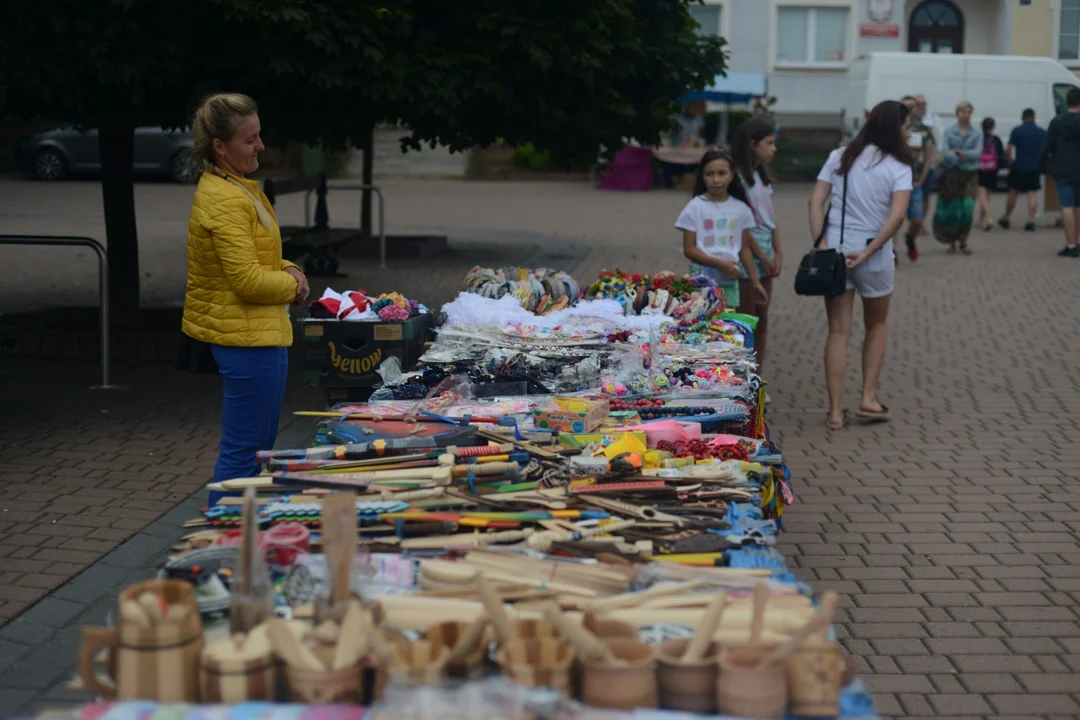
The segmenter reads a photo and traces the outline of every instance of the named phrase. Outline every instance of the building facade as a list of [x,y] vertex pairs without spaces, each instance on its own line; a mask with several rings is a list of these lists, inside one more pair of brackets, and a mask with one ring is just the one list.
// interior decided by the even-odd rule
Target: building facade
[[781,125],[790,128],[837,128],[839,100],[845,91],[847,65],[856,57],[877,51],[890,51],[1051,56],[1080,74],[1080,0],[704,0],[704,4],[691,7],[703,33],[718,34],[728,39],[730,53],[729,72],[766,74],[769,95],[777,98],[776,111]]

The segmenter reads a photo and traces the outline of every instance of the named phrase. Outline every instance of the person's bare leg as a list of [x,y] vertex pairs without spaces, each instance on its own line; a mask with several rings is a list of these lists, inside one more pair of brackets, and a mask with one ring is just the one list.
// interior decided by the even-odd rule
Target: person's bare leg
[[[740,280],[740,303],[737,312],[754,316],[758,318],[758,323],[754,335],[754,348],[758,366],[758,374],[761,374],[764,364],[767,342],[768,320],[768,310],[769,304],[763,304],[757,298],[757,293],[748,280]],[[761,283],[771,300],[773,284],[771,277],[761,277]]]
[[768,335],[769,306],[771,302],[773,290],[773,277],[761,278],[761,283],[769,297],[769,303],[757,303],[757,316],[759,320],[754,336],[754,343],[758,366],[758,375],[762,372],[765,363]]
[[1066,239],[1067,245],[1073,245],[1077,244],[1077,214],[1075,208],[1063,208],[1061,213]]
[[1077,245],[1077,235],[1080,235],[1080,213],[1076,207],[1066,207],[1062,212],[1062,222],[1065,227],[1065,241],[1070,245]]
[[842,295],[825,299],[828,322],[828,335],[825,350],[826,383],[829,399],[828,421],[830,425],[840,425],[844,421],[843,400],[843,388],[846,371],[848,347],[852,328],[852,322],[854,291],[850,290]]
[[978,218],[975,225],[978,229],[986,230],[988,225],[993,224],[989,200],[989,189],[981,186],[978,189]]
[[1016,190],[1010,188],[1008,192],[1006,207],[1005,211],[1002,217],[1006,221],[1010,220],[1016,206],[1018,194]]
[[1038,193],[1029,191],[1027,194],[1028,208],[1028,222],[1035,223],[1038,212]]
[[887,340],[887,317],[891,294],[876,298],[863,298],[865,333],[862,362],[863,382],[860,410],[872,412],[881,412],[882,408],[876,397],[877,388],[886,350]]

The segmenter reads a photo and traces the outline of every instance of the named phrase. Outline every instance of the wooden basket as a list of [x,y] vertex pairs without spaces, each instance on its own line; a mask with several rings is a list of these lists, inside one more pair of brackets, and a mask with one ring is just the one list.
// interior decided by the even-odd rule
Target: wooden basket
[[514,628],[515,638],[522,640],[540,638],[558,639],[560,637],[557,628],[544,618],[525,618],[514,621]]
[[[464,659],[448,664],[446,670],[446,674],[451,677],[467,679],[477,679],[482,676],[484,669],[484,664],[490,639],[490,632],[486,627],[475,649],[468,654]],[[469,630],[471,623],[456,621],[445,621],[426,630],[422,638],[444,648],[449,652],[457,643],[460,638]]]
[[717,710],[717,686],[719,674],[719,661],[720,645],[714,642],[707,648],[702,660],[694,662],[682,662],[682,657],[691,641],[690,638],[665,640],[657,649],[659,697],[661,708],[695,713],[713,715]]
[[254,701],[271,701],[275,699],[278,680],[282,663],[275,658],[271,647],[266,625],[262,624],[253,629],[242,642],[229,638],[207,646],[201,653],[199,671],[200,693],[202,702],[209,704],[232,704]]
[[520,685],[527,687],[551,687],[568,695],[572,695],[573,685],[572,665],[575,657],[573,651],[567,644],[553,638],[533,638],[531,639],[516,639],[506,644],[498,653],[497,660],[503,675]]
[[760,644],[725,647],[721,652],[719,662],[720,674],[717,686],[717,702],[719,710],[722,714],[765,720],[779,720],[785,716],[788,694],[786,669],[783,663],[773,663],[762,669],[757,669],[757,664],[778,646]]
[[658,688],[655,664],[655,654],[653,648],[638,641],[625,638],[609,638],[602,641],[616,657],[626,664],[617,666],[608,664],[600,660],[582,660],[582,699],[587,705],[620,710],[632,710],[636,708],[655,708],[658,703]]
[[804,646],[791,654],[785,663],[790,699],[790,714],[812,717],[835,717],[838,713],[846,666],[840,646],[836,643],[808,641]]
[[365,667],[360,665],[336,671],[317,671],[293,667],[286,664],[285,670],[293,702],[321,705],[328,704],[346,704],[359,703],[362,699],[364,691],[364,677]]
[[419,640],[415,642],[396,645],[394,655],[390,662],[388,672],[391,679],[405,678],[421,684],[440,684],[446,673],[445,657],[450,652],[446,647],[427,640]]

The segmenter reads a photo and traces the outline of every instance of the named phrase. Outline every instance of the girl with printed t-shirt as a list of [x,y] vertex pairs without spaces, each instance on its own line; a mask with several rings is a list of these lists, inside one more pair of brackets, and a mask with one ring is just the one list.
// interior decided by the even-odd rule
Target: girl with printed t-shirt
[[707,274],[723,290],[727,306],[732,309],[739,305],[739,281],[745,270],[752,288],[762,302],[768,303],[768,295],[761,283],[759,273],[753,260],[755,256],[765,258],[750,232],[756,225],[741,182],[734,171],[734,163],[730,155],[722,149],[712,149],[705,153],[698,168],[694,189],[694,196],[678,217],[675,227],[683,232],[684,253],[690,262],[690,272]]
[[[892,239],[901,227],[909,206],[912,187],[912,159],[908,141],[909,109],[898,101],[885,101],[876,106],[855,139],[847,147],[833,151],[819,174],[810,200],[809,219],[812,236],[819,239],[824,231],[827,246],[846,255],[846,293],[825,299],[828,322],[828,336],[825,351],[825,372],[829,399],[828,428],[839,429],[845,425],[846,415],[843,405],[843,389],[853,317],[854,292],[862,296],[865,328],[862,393],[856,416],[865,421],[886,421],[890,417],[888,408],[877,400],[877,388],[885,354],[889,300],[893,290],[895,267]],[[826,220],[825,204],[830,206]]]

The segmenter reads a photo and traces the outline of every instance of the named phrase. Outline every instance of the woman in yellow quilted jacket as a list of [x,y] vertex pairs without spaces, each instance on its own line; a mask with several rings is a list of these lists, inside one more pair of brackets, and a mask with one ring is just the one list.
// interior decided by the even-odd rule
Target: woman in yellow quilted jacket
[[196,153],[204,169],[197,187],[189,222],[187,283],[182,329],[190,338],[209,344],[224,381],[221,449],[214,473],[215,482],[257,474],[256,452],[274,447],[283,400],[288,369],[288,348],[293,342],[287,305],[305,300],[310,288],[300,268],[283,260],[280,230],[272,207],[256,181],[244,177],[259,168],[258,154],[264,149],[256,103],[246,95],[227,93],[210,96],[196,112],[193,125]]

